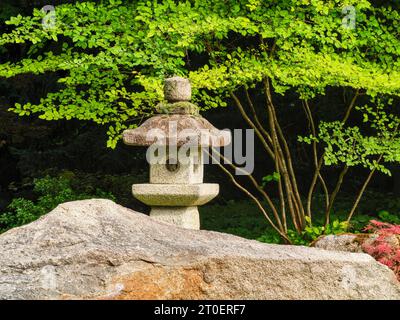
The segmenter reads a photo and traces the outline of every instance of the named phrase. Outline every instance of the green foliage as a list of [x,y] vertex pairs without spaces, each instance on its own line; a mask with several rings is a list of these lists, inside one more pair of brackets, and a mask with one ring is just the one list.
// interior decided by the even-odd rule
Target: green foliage
[[273,230],[265,233],[257,238],[256,239],[256,240],[261,242],[268,243],[278,244],[282,243],[282,240],[279,234]]
[[21,198],[14,199],[8,207],[6,212],[0,213],[0,233],[12,228],[20,226],[31,222],[37,219],[41,216],[49,212],[58,205],[65,202],[79,200],[94,198],[105,198],[115,200],[114,196],[110,193],[104,192],[98,189],[92,194],[83,193],[79,193],[72,189],[70,180],[68,178],[61,176],[57,178],[53,178],[48,176],[41,179],[36,179],[34,182],[34,192],[39,195],[37,201],[33,201]]
[[167,102],[161,103],[156,106],[156,108],[159,113],[168,114],[172,112],[183,112],[189,114],[196,115],[200,114],[197,106],[189,102],[185,101],[181,101],[179,102],[169,103]]
[[[387,198],[387,194],[372,193],[368,193],[364,202],[361,208],[363,213],[355,216],[348,226],[344,220],[347,218],[347,213],[353,202],[345,198],[338,199],[341,206],[331,215],[332,221],[325,229],[323,211],[324,205],[323,201],[316,204],[316,212],[313,224],[308,223],[304,232],[300,235],[292,229],[288,232],[291,241],[295,244],[304,245],[308,245],[320,236],[330,234],[338,234],[347,232],[356,233],[361,233],[371,220],[378,219],[383,222],[397,224],[400,220],[400,202],[396,201],[389,203],[383,200]],[[202,228],[209,230],[213,230],[232,234],[266,243],[283,243],[278,233],[266,224],[264,219],[259,215],[257,207],[250,201],[229,201],[225,205],[217,204],[200,207]],[[398,213],[390,213],[386,210],[374,210],[386,205],[393,211]]]
[[[263,217],[259,215],[257,207],[250,201],[234,201],[230,200],[225,204],[220,204],[208,205],[200,207],[201,226],[205,229],[229,233],[250,239],[255,239],[262,242],[269,243],[282,243],[282,240],[277,232],[268,225]],[[305,232],[301,235],[292,230],[288,231],[293,242],[299,244],[307,245],[325,232],[325,234],[341,233],[351,230],[346,227],[345,222],[340,222],[341,217],[335,217],[335,220],[325,229],[322,225],[323,217],[317,217],[315,226],[308,225]],[[368,223],[371,218],[370,216],[363,216],[368,218],[357,230],[360,232]],[[347,205],[350,206],[349,202]]]
[[304,137],[299,140],[310,144],[311,141],[324,142],[325,146],[325,165],[337,165],[343,163],[350,167],[355,166],[362,166],[371,170],[376,169],[381,172],[390,175],[390,171],[382,164],[377,160],[381,155],[385,163],[396,162],[400,162],[400,118],[388,111],[386,107],[392,105],[392,100],[384,102],[380,99],[376,99],[376,104],[355,108],[362,113],[363,122],[368,124],[369,134],[364,134],[359,126],[345,127],[344,124],[338,121],[330,122],[321,122],[319,128],[319,133],[318,137]]
[[370,215],[359,214],[355,216],[354,216],[350,222],[349,225],[349,230],[347,231],[351,231],[353,233],[361,233],[362,231],[372,218],[372,216]]
[[379,220],[386,223],[395,224],[400,225],[400,216],[389,213],[388,211],[383,210],[378,213]]
[[131,189],[132,184],[139,183],[143,183],[143,181],[149,181],[148,172],[142,173],[136,172],[132,174],[120,175],[114,175],[99,173],[95,174],[91,173],[75,172],[68,172],[70,177],[71,185],[72,189],[77,193],[86,194],[96,194],[97,189],[106,190],[116,197],[118,203],[126,207],[134,208],[142,213],[144,206],[132,196]]
[[337,234],[344,233],[348,231],[348,226],[347,222],[343,221],[335,220],[326,226],[322,225],[318,226],[311,224],[310,220],[307,220],[308,224],[305,228],[300,234],[293,230],[289,230],[288,233],[289,238],[293,244],[300,245],[308,245],[319,237],[323,235]]
[[278,172],[274,172],[270,175],[264,176],[262,179],[262,186],[263,188],[269,183],[274,181],[277,182],[280,180],[280,174]]
[[[399,224],[400,220],[400,216],[397,214],[391,214],[385,210],[380,210],[377,214],[371,215],[361,214],[354,216],[349,225],[344,221],[341,220],[346,218],[346,214],[338,214],[332,215],[333,222],[326,226],[323,225],[324,217],[319,216],[315,217],[315,221],[312,226],[308,221],[308,224],[304,231],[300,234],[291,229],[288,232],[289,239],[296,245],[305,245],[307,246],[319,237],[324,235],[346,233],[346,232],[359,233],[363,232],[365,227],[370,223],[370,221],[377,218],[383,222],[395,224]],[[271,228],[262,229],[246,230],[243,226],[239,229],[226,229],[219,227],[222,231],[242,236],[251,239],[255,239],[261,242],[270,243],[282,243],[282,240],[277,232]],[[343,201],[346,208],[345,212],[347,212],[352,203]],[[237,223],[238,225],[242,225],[242,221],[246,219],[246,216],[242,216]],[[372,202],[371,199],[367,199],[364,206],[371,206]],[[392,208],[399,211],[400,213],[400,205],[398,203],[397,206]],[[228,207],[221,212],[226,212],[233,209]],[[249,216],[249,209],[256,210],[250,206],[246,213]],[[247,227],[251,227],[251,225],[246,225]],[[243,209],[243,204],[240,205]]]
[[230,200],[224,204],[212,204],[199,207],[201,223],[202,229],[211,230],[228,233],[250,239],[255,239],[265,234],[271,234],[273,229],[269,227],[269,226],[265,219],[260,215],[256,206],[251,201],[236,201]]
[[[15,63],[8,62],[0,65],[0,77],[8,78],[25,73],[39,74],[62,71],[59,90],[48,94],[37,103],[21,101],[11,109],[22,117],[37,113],[40,118],[48,120],[69,119],[90,120],[109,127],[109,146],[114,147],[123,129],[134,126],[134,119],[144,114],[152,113],[155,105],[163,100],[162,79],[169,75],[184,75],[189,77],[193,85],[194,101],[200,103],[204,109],[226,105],[226,97],[241,86],[253,87],[265,77],[270,78],[276,92],[284,94],[289,89],[296,90],[302,99],[324,93],[326,87],[350,87],[364,90],[370,96],[381,95],[400,96],[400,67],[399,12],[391,8],[373,7],[368,1],[350,0],[346,1],[286,0],[264,2],[252,0],[230,1],[221,0],[161,1],[133,1],[105,0],[100,3],[80,2],[56,6],[56,25],[50,28],[42,26],[43,12],[36,9],[30,17],[16,16],[6,22],[13,30],[0,36],[0,47],[22,43],[29,48],[26,58]],[[355,30],[343,26],[342,5],[353,6],[357,13]],[[190,65],[190,58],[199,55],[207,58],[204,64],[196,67]],[[61,43],[57,50],[50,49],[53,42]]]

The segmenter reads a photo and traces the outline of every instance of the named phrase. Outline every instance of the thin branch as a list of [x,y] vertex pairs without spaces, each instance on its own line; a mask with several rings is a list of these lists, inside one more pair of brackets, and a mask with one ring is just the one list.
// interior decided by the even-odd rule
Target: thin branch
[[[377,168],[377,166],[375,166],[373,170],[371,170],[360,191],[358,194],[354,204],[351,210],[347,219],[348,224],[349,223],[356,210],[361,199],[369,183]],[[380,155],[376,163],[376,165],[378,165],[382,159],[384,155]]]
[[[327,210],[329,206],[329,194],[326,183],[321,174],[320,169],[320,165],[318,161],[317,143],[314,139],[312,144],[313,150],[313,155],[315,167],[316,172],[318,172],[317,176],[320,181],[324,191],[325,197],[325,204],[326,202],[325,209]],[[309,122],[312,135],[316,138],[316,129],[314,120],[312,114],[311,109],[307,100],[303,100],[302,104],[306,114]],[[307,198],[307,214],[311,219],[312,215],[311,208],[312,202],[312,198],[313,192],[309,192]]]
[[249,117],[244,109],[242,104],[236,95],[232,92],[230,92],[230,94],[233,99],[234,100],[237,107],[242,116],[245,120],[254,130],[257,136],[260,140],[265,149],[272,159],[274,159],[274,154],[271,148],[260,131],[257,127]]
[[257,182],[255,178],[249,173],[243,169],[234,165],[234,164],[220,153],[214,148],[212,148],[213,155],[214,154],[215,154],[233,169],[239,171],[249,178],[253,185],[261,194],[265,199],[273,212],[275,218],[277,222],[279,227],[282,231],[287,232],[287,228],[286,224],[282,224],[281,219],[280,221],[279,215],[273,202],[269,196]]
[[267,213],[258,199],[250,192],[244,187],[238,183],[232,173],[228,170],[214,157],[206,150],[206,151],[211,158],[217,161],[216,162],[220,168],[224,171],[226,175],[228,175],[234,185],[238,188],[253,200],[264,215],[270,224],[281,236],[284,239],[290,244],[291,244],[291,242],[287,235],[280,230],[273,222],[272,220]]
[[[289,175],[286,167],[285,160],[282,150],[279,144],[279,140],[276,136],[276,142],[280,156],[278,160],[278,164],[277,168],[281,167],[284,175],[285,185],[287,192],[287,198],[293,221],[296,228],[299,232],[299,230],[293,210],[292,205],[292,198],[291,193],[294,192],[296,199],[293,200],[295,204],[299,220],[300,223],[304,224],[304,211],[299,192],[298,192],[296,179],[292,165],[291,157],[287,143],[281,129],[274,110],[268,78],[264,78],[264,84],[267,96],[267,104],[269,104],[272,109],[272,113],[273,119],[276,125],[272,126],[271,129],[272,140],[275,140],[273,136],[276,135],[276,128],[278,130],[280,137],[284,144],[285,149],[288,156],[289,166],[291,177],[288,178]],[[276,47],[276,42],[274,41],[270,54],[270,58],[274,54]],[[260,37],[260,41],[265,51],[266,47],[262,37]],[[283,196],[283,191],[280,185],[280,189],[279,193]],[[292,185],[294,185],[294,191]]]
[[344,177],[348,171],[349,168],[346,164],[339,176],[338,181],[336,185],[334,190],[329,198],[329,204],[326,210],[325,215],[325,226],[327,226],[330,222],[330,214],[337,195],[338,194],[340,189],[343,182]]
[[[273,141],[271,136],[261,123],[256,112],[254,105],[247,89],[245,89],[245,92],[247,100],[256,123],[259,129],[263,134],[268,141],[269,143],[273,145]],[[283,225],[286,231],[287,229],[287,220],[286,216],[285,203],[283,197],[283,193],[282,184],[278,182],[278,186],[279,192],[282,197],[280,195],[281,207],[281,213]],[[278,160],[278,169],[276,169],[279,174],[280,172],[279,167],[282,167],[282,162],[280,158]],[[273,160],[275,161],[275,157]]]
[[[308,194],[308,199],[312,199],[318,177],[320,173],[323,163],[325,152],[323,152],[319,159],[317,168],[315,172],[314,173]],[[357,89],[355,94],[349,105],[343,118],[341,124],[344,125],[347,121],[355,105],[357,99],[360,94],[359,89]]]
[[[297,183],[292,164],[291,155],[285,138],[276,116],[275,109],[273,104],[272,99],[269,82],[268,78],[264,78],[264,84],[266,92],[267,98],[267,105],[269,105],[271,111],[270,118],[272,116],[274,124],[271,127],[271,132],[273,143],[277,145],[278,152],[281,156],[278,161],[278,165],[277,167],[281,166],[284,174],[285,184],[286,189],[288,194],[287,198],[292,215],[293,222],[297,230],[298,228],[297,223],[293,213],[292,212],[292,203],[291,205],[292,198],[291,193],[294,192],[296,199],[293,200],[295,204],[299,218],[299,222],[303,224],[304,222],[304,211],[300,195],[297,188]],[[278,131],[280,137],[283,142],[289,165],[289,169],[291,177],[288,180],[288,171],[286,167],[285,161],[282,150],[279,144],[279,140],[275,132]],[[274,54],[276,47],[276,41],[274,41],[270,54],[270,58]],[[264,41],[262,37],[260,37],[260,41],[262,46],[266,49]],[[281,187],[280,192],[283,196],[283,191]],[[277,137],[274,140],[274,134]],[[299,208],[302,212],[300,214]],[[294,191],[293,188],[292,183],[294,186]],[[296,200],[298,202],[296,205]]]
[[[288,166],[289,177],[290,177],[295,200],[295,204],[297,208],[297,210],[300,215],[300,219],[304,225],[305,221],[304,220],[304,209],[300,194],[298,188],[298,186],[295,171],[294,171],[292,158],[288,143],[284,135],[276,115],[275,108],[273,104],[272,105],[272,109],[276,125],[277,131],[279,135],[280,139],[283,143],[284,148],[286,155],[286,159]],[[271,101],[272,102],[272,98]]]
[[349,106],[343,119],[342,120],[342,125],[344,125],[347,121],[351,113],[351,112],[355,105],[356,99],[357,101],[358,96],[360,96],[360,92],[358,88],[352,100],[351,101]]
[[[274,147],[274,159],[276,166],[276,170],[279,175],[281,171],[280,168],[282,169],[287,195],[287,200],[294,224],[297,230],[300,231],[296,221],[295,212],[297,213],[299,221],[302,225],[304,222],[304,211],[299,193],[297,188],[297,184],[292,165],[291,158],[288,146],[278,122],[274,111],[272,108],[272,115],[270,112],[270,117],[275,124],[271,128],[271,135],[265,130],[258,119],[254,106],[250,98],[247,89],[246,94],[251,109],[256,122],[259,127],[261,132],[265,135],[268,140]],[[285,205],[284,194],[281,180],[279,180],[278,184],[282,215],[283,220],[285,220]],[[284,144],[285,150],[288,156],[290,176],[286,167],[285,160],[282,150],[279,144],[279,140],[276,134],[277,130]],[[262,45],[265,45],[261,36],[260,40]],[[292,201],[294,201],[295,210],[294,212]],[[271,53],[272,54],[275,49],[275,43]],[[270,90],[266,90],[266,94],[270,94]],[[291,192],[295,194],[294,200],[291,194]],[[272,99],[267,99],[271,101],[271,105],[273,108]],[[276,135],[276,139],[275,141],[274,135]]]
[[[280,165],[284,161],[280,156],[277,145],[278,144],[276,136],[276,132],[275,134],[273,126],[273,120],[271,115],[269,115],[271,131],[272,138],[274,151],[274,157],[275,169],[278,174],[279,178],[278,182],[279,198],[280,198],[281,210],[282,215],[286,216],[286,206],[284,197],[284,193],[282,183]],[[294,215],[293,209],[291,207],[291,203],[292,202],[288,201],[290,211],[295,228],[298,229],[298,226],[295,218]],[[287,191],[288,193],[288,187],[287,189],[286,187]]]
[[[264,83],[267,99],[267,110],[269,115],[269,119],[271,131],[271,135],[273,140],[274,146],[274,152],[276,156],[276,161],[277,165],[281,164],[282,172],[281,176],[283,179],[287,195],[286,197],[287,201],[294,225],[297,231],[300,232],[304,223],[304,218],[301,213],[300,206],[302,206],[301,201],[297,204],[296,197],[292,197],[292,193],[294,193],[293,186],[292,187],[293,182],[290,177],[285,160],[291,161],[290,152],[286,156],[286,160],[279,142],[278,133],[279,129],[278,128],[279,124],[277,120],[273,105],[269,83],[268,79],[264,78]],[[281,131],[280,137],[286,142]],[[288,147],[286,143],[286,147],[288,151]]]
[[268,140],[269,143],[272,144],[272,139],[270,135],[267,131],[263,126],[260,121],[256,112],[254,105],[247,89],[245,89],[245,91],[246,97],[255,121],[259,129],[264,135]]
[[[277,150],[275,150],[276,144],[274,143],[274,139],[272,139],[274,151],[271,148],[260,131],[250,118],[249,118],[244,109],[243,106],[237,96],[231,91],[231,95],[236,104],[236,105],[246,122],[254,129],[256,134],[262,143],[265,149],[274,161],[276,168],[277,173],[280,174],[280,170],[279,166],[282,161],[279,157]],[[281,206],[281,213],[284,217],[286,214],[284,195],[282,184],[281,180],[278,181],[279,194]],[[294,224],[298,230],[296,221],[294,219]],[[293,217],[293,212],[292,215]]]

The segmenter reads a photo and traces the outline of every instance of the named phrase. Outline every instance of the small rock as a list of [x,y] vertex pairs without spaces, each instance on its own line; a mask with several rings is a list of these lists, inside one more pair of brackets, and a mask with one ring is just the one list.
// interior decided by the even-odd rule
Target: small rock
[[313,247],[328,250],[337,251],[352,252],[356,252],[360,253],[363,252],[361,247],[364,240],[364,235],[348,234],[341,234],[339,235],[329,235],[318,238],[312,245]]

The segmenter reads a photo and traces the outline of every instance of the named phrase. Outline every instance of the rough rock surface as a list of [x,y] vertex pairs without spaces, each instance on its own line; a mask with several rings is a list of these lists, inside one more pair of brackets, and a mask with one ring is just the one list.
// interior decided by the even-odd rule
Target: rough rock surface
[[[317,239],[312,245],[314,247],[327,250],[339,251],[352,252],[365,252],[362,248],[363,245],[372,245],[378,236],[376,233],[368,234],[355,234],[347,233],[349,234],[330,235],[324,236]],[[400,235],[393,235],[385,238],[385,241],[393,247],[400,249]]]
[[217,147],[221,147],[227,145],[231,142],[231,136],[230,131],[220,130],[215,127],[207,120],[200,116],[176,114],[167,115],[163,114],[161,115],[156,115],[148,119],[138,128],[125,130],[123,133],[123,140],[126,145],[139,146],[150,146],[157,142],[160,145],[174,145],[181,146],[189,143],[196,144],[200,144],[204,147],[210,146]]
[[339,251],[352,252],[363,252],[362,248],[361,246],[365,239],[362,235],[350,234],[341,234],[337,235],[329,235],[318,238],[312,245],[314,247],[327,250]]
[[149,217],[122,207],[108,200],[88,200],[62,204],[48,214],[32,224],[11,230],[0,236],[0,298],[5,299],[400,299],[400,286],[391,271],[366,254],[338,252],[298,246],[269,245],[215,232],[188,230],[154,221]]
[[166,79],[164,85],[164,97],[167,101],[171,102],[180,101],[190,101],[191,99],[191,85],[189,79],[184,78],[180,77],[176,76],[178,77],[174,77]]

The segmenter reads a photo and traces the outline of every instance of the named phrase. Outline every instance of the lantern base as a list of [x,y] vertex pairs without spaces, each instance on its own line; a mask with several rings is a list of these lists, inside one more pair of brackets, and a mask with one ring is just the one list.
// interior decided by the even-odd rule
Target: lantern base
[[189,229],[200,230],[200,223],[199,212],[197,206],[187,207],[173,207],[170,206],[166,207],[151,207],[150,217],[158,221],[170,224],[176,225],[183,228]]

